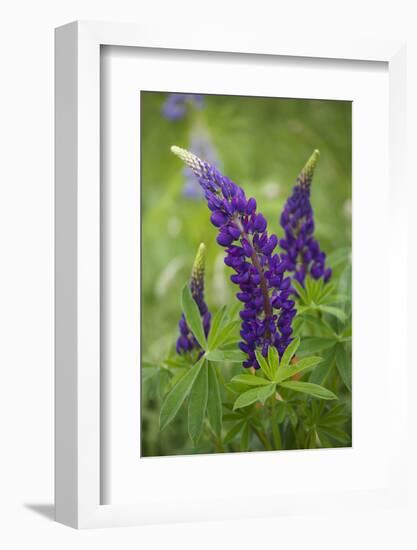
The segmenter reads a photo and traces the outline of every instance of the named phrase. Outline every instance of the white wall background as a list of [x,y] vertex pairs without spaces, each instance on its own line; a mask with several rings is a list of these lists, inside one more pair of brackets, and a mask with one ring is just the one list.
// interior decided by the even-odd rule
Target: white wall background
[[[402,38],[408,40],[409,192],[410,231],[417,235],[414,224],[417,197],[414,156],[416,150],[417,44],[412,0],[378,0],[340,2],[320,0],[274,1],[260,0],[254,2],[215,0],[200,2],[183,0],[143,2],[136,0],[15,0],[2,5],[0,23],[0,147],[0,437],[0,547],[5,549],[24,548],[132,548],[228,548],[255,548],[285,546],[289,548],[347,548],[372,546],[380,549],[394,547],[405,549],[417,547],[415,525],[416,510],[374,513],[371,509],[367,515],[328,516],[287,517],[261,521],[147,527],[85,532],[77,532],[52,522],[53,478],[53,27],[77,19],[105,20],[176,25],[179,32],[187,33],[187,25],[211,24],[215,33],[216,21],[228,25],[232,33],[235,26],[247,28],[248,33],[262,32],[299,34],[314,33],[355,37]],[[409,335],[413,343],[413,312],[416,308],[415,293],[412,289],[416,250],[410,250]],[[410,415],[414,415],[415,369],[410,356]],[[410,439],[416,439],[415,424],[410,418]],[[410,460],[416,458],[415,445],[410,448]],[[411,501],[416,502],[416,483]],[[387,434],[387,445],[392,434]]]

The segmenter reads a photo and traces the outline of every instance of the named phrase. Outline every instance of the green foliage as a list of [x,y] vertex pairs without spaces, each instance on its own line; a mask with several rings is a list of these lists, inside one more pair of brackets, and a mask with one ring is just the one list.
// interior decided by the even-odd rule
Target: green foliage
[[178,412],[181,406],[190,392],[205,362],[205,358],[203,356],[197,363],[182,376],[167,395],[162,404],[160,415],[160,424],[161,430],[163,429],[171,422]]
[[192,296],[188,285],[184,285],[182,292],[182,297],[181,301],[182,309],[184,313],[187,323],[198,342],[203,349],[207,349],[207,343],[198,306]]
[[204,367],[200,369],[199,373],[194,382],[190,396],[188,408],[188,432],[193,442],[197,443],[201,435],[208,401],[208,366],[206,362],[204,362]]

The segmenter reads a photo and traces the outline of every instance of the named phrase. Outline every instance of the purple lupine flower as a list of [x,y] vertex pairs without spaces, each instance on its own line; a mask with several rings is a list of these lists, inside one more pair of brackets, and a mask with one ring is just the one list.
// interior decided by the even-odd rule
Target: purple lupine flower
[[292,320],[296,312],[294,308],[295,304],[291,297],[291,279],[284,275],[285,263],[275,251],[278,241],[276,235],[267,233],[267,222],[263,215],[256,211],[256,202],[254,198],[247,199],[243,190],[213,167],[186,150],[174,146],[170,149],[185,162],[195,173],[203,190],[211,213],[211,223],[219,229],[217,243],[226,248],[225,263],[236,271],[231,277],[232,282],[238,285],[240,290],[236,296],[244,304],[240,315],[242,322],[240,347],[247,355],[247,359],[242,366],[259,368],[255,354],[257,348],[266,357],[269,346],[274,346],[281,356],[292,339]]
[[[197,156],[205,159],[209,164],[218,166],[219,162],[216,150],[215,149],[207,132],[199,126],[192,131],[189,149]],[[203,189],[200,185],[198,179],[191,168],[189,166],[185,165],[183,173],[184,173],[184,180],[183,195],[188,198],[193,199],[199,199],[204,198],[204,193]]]
[[170,93],[168,96],[162,107],[162,114],[168,119],[174,121],[181,119],[187,113],[187,105],[191,105],[200,110],[204,104],[204,98],[202,95],[196,94]]
[[293,273],[293,278],[303,285],[307,273],[315,279],[323,278],[326,283],[330,278],[333,271],[325,266],[325,253],[321,251],[318,241],[314,237],[314,215],[310,199],[310,192],[313,173],[319,157],[319,151],[315,150],[299,175],[291,195],[287,201],[282,212],[280,222],[285,232],[285,238],[280,240],[280,247],[286,252],[282,255],[287,264],[286,270]]
[[[210,328],[211,316],[204,298],[204,281],[205,259],[205,245],[201,242],[194,261],[189,285],[191,293],[199,309],[203,324],[204,331],[207,337]],[[179,323],[180,336],[177,338],[176,349],[177,353],[188,352],[201,347],[187,325],[184,314],[182,314]]]

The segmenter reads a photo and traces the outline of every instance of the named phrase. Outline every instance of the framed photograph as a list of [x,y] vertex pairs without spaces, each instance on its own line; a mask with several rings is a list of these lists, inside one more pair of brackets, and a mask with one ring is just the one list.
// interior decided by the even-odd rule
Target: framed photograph
[[257,517],[322,510],[401,506],[406,497],[404,437],[406,380],[404,300],[397,299],[406,280],[403,209],[405,131],[405,45],[397,42],[377,41],[330,44],[318,41],[283,41],[274,37],[219,34],[199,29],[185,35],[169,30],[116,24],[75,22],[56,29],[56,520],[76,528],[228,518]]

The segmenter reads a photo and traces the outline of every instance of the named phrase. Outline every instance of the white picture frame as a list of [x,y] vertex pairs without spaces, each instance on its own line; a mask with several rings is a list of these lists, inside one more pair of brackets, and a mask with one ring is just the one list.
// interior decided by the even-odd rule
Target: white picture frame
[[[400,42],[375,41],[327,43],[323,40],[280,40],[274,37],[258,35],[250,37],[242,32],[213,34],[209,29],[191,29],[186,37],[172,30],[108,23],[75,22],[56,29],[56,455],[56,520],[76,528],[112,526],[216,517],[235,517],[222,508],[221,498],[215,505],[218,514],[210,515],[210,508],[185,517],[184,510],[176,506],[174,495],[167,499],[165,509],[150,504],[147,508],[133,504],[101,504],[101,440],[100,325],[100,50],[102,45],[278,56],[298,58],[324,58],[336,60],[379,61],[389,64],[389,141],[390,191],[394,190],[392,208],[395,229],[390,236],[394,241],[403,226],[402,209],[399,198],[404,187],[405,115],[405,45]],[[396,505],[404,498],[406,481],[401,471],[406,459],[399,435],[394,464],[384,491],[371,489],[352,495],[341,491],[338,499],[318,498],[316,493],[288,496],[284,506],[271,507],[269,513],[276,514],[292,509],[307,510],[310,505],[316,508],[339,505],[341,509],[375,504]],[[405,369],[395,391],[403,405],[395,412],[397,421],[405,416]],[[390,315],[402,314],[401,303],[390,300]],[[397,264],[405,264],[406,247],[397,248]]]

